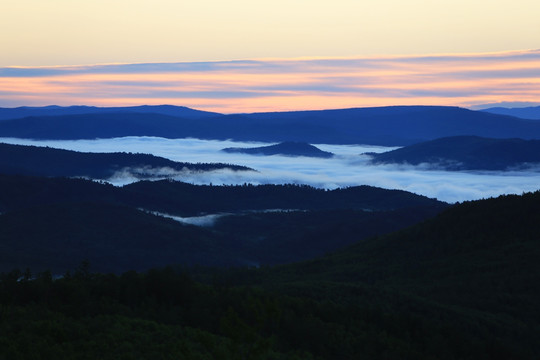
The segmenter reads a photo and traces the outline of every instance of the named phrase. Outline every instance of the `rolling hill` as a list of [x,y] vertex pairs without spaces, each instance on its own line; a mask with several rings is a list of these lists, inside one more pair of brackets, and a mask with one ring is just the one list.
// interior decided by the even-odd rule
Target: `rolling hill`
[[[56,274],[61,274],[84,260],[89,260],[97,271],[121,273],[130,270],[143,270],[168,264],[219,266],[238,266],[287,263],[318,256],[362,238],[403,228],[437,213],[449,205],[431,199],[405,192],[363,187],[327,191],[303,186],[199,186],[169,181],[142,182],[119,188],[107,184],[78,179],[0,175],[0,247],[0,271],[8,271],[14,268],[32,267],[35,271],[52,270]],[[189,225],[160,216],[155,216],[155,212],[187,217],[214,214],[218,215],[213,225],[204,227]],[[341,234],[339,239],[330,238],[330,234]]]
[[241,153],[253,155],[264,155],[268,156],[275,155],[280,155],[296,157],[301,156],[310,157],[329,158],[333,156],[333,154],[329,152],[323,151],[312,145],[300,142],[283,142],[278,144],[267,146],[247,148],[225,148],[221,150],[230,153]]
[[106,180],[119,173],[141,179],[151,179],[157,177],[163,177],[172,172],[191,171],[210,171],[220,169],[227,169],[235,171],[252,171],[254,170],[243,166],[216,163],[212,164],[175,162],[164,158],[146,154],[120,153],[87,153],[43,147],[15,145],[0,143],[0,174],[14,174],[40,176],[53,176],[82,177]]
[[431,141],[419,143],[379,154],[372,154],[372,163],[389,163],[410,164],[414,165],[423,164],[439,169],[452,170],[500,170],[537,168],[540,164],[540,140],[504,139],[493,139],[470,136],[459,136],[438,139]]
[[163,105],[155,106],[145,105],[141,106],[121,107],[106,107],[84,106],[76,106],[62,107],[54,106],[35,107],[0,108],[0,120],[17,119],[27,117],[53,116],[70,115],[96,114],[101,113],[120,112],[143,113],[167,115],[189,119],[199,119],[217,116],[221,114],[187,108],[182,106]]
[[116,187],[109,184],[80,179],[35,177],[14,175],[0,175],[0,187],[5,190],[0,193],[0,212],[31,207],[35,205],[44,205],[70,202],[105,202],[187,217],[219,213],[240,213],[248,211],[280,210],[333,210],[342,209],[374,211],[386,211],[408,209],[433,208],[435,212],[443,208],[448,204],[433,199],[399,190],[389,190],[367,186],[350,187],[328,191],[307,186],[295,185],[224,186],[196,185],[169,180],[151,181],[141,181],[120,187]]
[[[199,186],[167,180],[142,181],[119,188],[105,183],[54,176],[85,168],[105,176],[120,166],[181,166],[164,159],[141,154],[83,154],[60,150],[1,145],[4,172],[49,175],[52,177],[0,174],[0,359],[49,358],[60,359],[175,358],[224,359],[461,359],[537,359],[540,352],[540,281],[540,191],[451,205],[407,192],[360,186],[328,191],[300,185]],[[448,107],[393,107],[381,108],[233,115],[207,114],[205,118],[125,111],[29,117],[0,121],[0,136],[71,138],[140,135],[175,137],[231,138],[240,140],[362,143],[410,146],[380,155],[381,161],[442,164],[450,169],[503,169],[537,161],[539,139],[538,122]],[[187,217],[217,215],[211,226],[191,226],[154,213]]]
[[[464,358],[534,359],[540,349],[536,337],[540,330],[540,313],[536,305],[540,299],[540,286],[536,280],[540,273],[540,192],[512,195],[454,205],[433,218],[398,232],[361,241],[320,259],[253,272],[249,274],[233,271],[223,275],[223,283],[261,287],[270,292],[314,300],[319,303],[342,304],[344,311],[341,324],[348,323],[347,316],[357,316],[356,321],[380,321],[379,325],[366,325],[362,328],[385,332],[384,339],[393,338],[391,351],[388,344],[380,348],[388,352],[396,351],[403,358]],[[350,346],[349,351],[368,351],[369,345],[365,344],[364,350],[359,350],[347,342],[338,342],[343,346]],[[322,315],[320,325],[338,325],[334,320],[324,321]],[[360,342],[367,341],[363,336],[352,337]],[[384,358],[376,352],[370,355],[375,358]],[[408,353],[415,347],[417,354]]]
[[44,139],[86,139],[131,136],[154,136],[170,138],[181,138],[190,137],[209,139],[275,142],[292,141],[312,143],[395,145],[407,145],[443,137],[467,135],[496,138],[507,138],[540,139],[540,122],[454,107],[428,106],[393,106],[395,107],[363,108],[332,110],[220,115],[197,118],[180,117],[151,113],[144,113],[120,110],[116,112],[54,116],[39,116],[0,121],[0,137],[10,137]]
[[[539,351],[540,312],[537,305],[540,300],[539,274],[540,236],[540,192],[457,204],[431,219],[391,234],[374,236],[317,259],[275,267],[218,269],[174,267],[153,269],[143,273],[127,272],[121,275],[91,273],[92,265],[85,262],[62,278],[54,280],[49,272],[37,273],[16,271],[0,274],[0,301],[5,321],[1,321],[0,356],[25,358],[34,353],[44,353],[60,359],[69,358],[81,353],[111,359],[127,353],[134,356],[161,357],[174,354],[180,357],[234,358],[347,359],[536,359]],[[337,231],[325,234],[331,241],[342,236]],[[132,247],[125,254],[137,251],[138,237],[134,237]],[[146,225],[158,220],[146,219],[139,224],[143,233]],[[86,230],[95,232],[94,222],[89,221]],[[117,214],[119,227],[127,215]],[[167,237],[155,242],[158,248]],[[67,211],[68,218],[79,214]],[[63,345],[51,348],[51,342]],[[95,211],[90,208],[83,217]]]
[[511,116],[524,119],[536,120],[540,120],[540,106],[533,106],[529,107],[514,108],[498,107],[493,107],[481,110],[482,111],[495,114]]

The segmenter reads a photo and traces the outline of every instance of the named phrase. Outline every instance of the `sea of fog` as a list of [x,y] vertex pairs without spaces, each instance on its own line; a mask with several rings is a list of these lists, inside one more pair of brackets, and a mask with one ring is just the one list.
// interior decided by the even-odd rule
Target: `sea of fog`
[[[0,142],[15,144],[43,146],[87,152],[120,152],[147,153],[182,162],[217,162],[249,166],[257,171],[241,172],[226,170],[199,173],[183,171],[177,172],[165,169],[161,171],[161,176],[195,184],[241,184],[245,183],[258,184],[284,183],[305,184],[328,189],[360,185],[368,185],[391,189],[400,189],[449,202],[472,200],[496,196],[503,194],[519,194],[540,189],[540,172],[530,171],[495,172],[455,172],[432,170],[422,166],[388,165],[372,165],[366,152],[384,152],[394,148],[374,146],[314,144],[320,149],[334,153],[335,157],[328,159],[301,157],[271,156],[257,156],[222,152],[221,149],[228,147],[248,147],[270,145],[265,143],[254,143],[192,139],[167,139],[155,137],[122,137],[122,138],[87,140],[48,140],[44,141],[8,138],[0,138]],[[122,185],[138,180],[127,173],[118,173],[109,181],[116,185]]]

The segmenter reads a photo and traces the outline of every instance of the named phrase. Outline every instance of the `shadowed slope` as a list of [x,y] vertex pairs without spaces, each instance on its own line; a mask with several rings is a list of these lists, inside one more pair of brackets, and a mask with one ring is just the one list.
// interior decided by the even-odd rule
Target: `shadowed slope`
[[120,172],[139,178],[164,177],[170,172],[193,171],[209,171],[221,169],[228,169],[236,171],[248,171],[253,170],[243,166],[215,163],[211,164],[197,163],[197,164],[172,161],[161,157],[147,154],[119,153],[87,153],[43,147],[4,144],[0,142],[0,173],[40,176],[57,176],[86,177],[96,179],[107,179]]
[[523,168],[540,165],[540,140],[504,139],[494,139],[466,136],[444,138],[412,145],[380,154],[372,154],[374,163],[403,163],[415,165],[422,164],[430,165],[436,168],[443,168],[447,170],[503,170]]

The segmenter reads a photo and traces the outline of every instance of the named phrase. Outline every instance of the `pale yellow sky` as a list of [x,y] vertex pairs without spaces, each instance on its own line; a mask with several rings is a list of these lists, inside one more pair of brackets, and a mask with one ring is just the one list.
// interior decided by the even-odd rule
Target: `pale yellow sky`
[[540,48],[540,0],[491,1],[483,0],[363,0],[276,0],[268,1],[246,0],[200,0],[194,1],[162,0],[2,0],[0,4],[0,66],[34,66],[119,63],[205,61],[263,58],[328,57],[404,54],[467,53],[533,49]]

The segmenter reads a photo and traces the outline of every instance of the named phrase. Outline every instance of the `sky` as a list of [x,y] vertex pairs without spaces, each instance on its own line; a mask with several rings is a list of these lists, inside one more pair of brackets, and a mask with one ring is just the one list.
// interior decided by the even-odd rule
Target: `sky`
[[3,0],[0,9],[0,107],[85,104],[103,106],[155,104],[171,104],[229,113],[236,112],[313,109],[404,104],[428,104],[472,106],[484,103],[513,102],[540,103],[540,53],[538,44],[540,4],[537,0],[410,0],[405,2],[398,0],[249,0],[200,0],[196,1],[160,0]]

